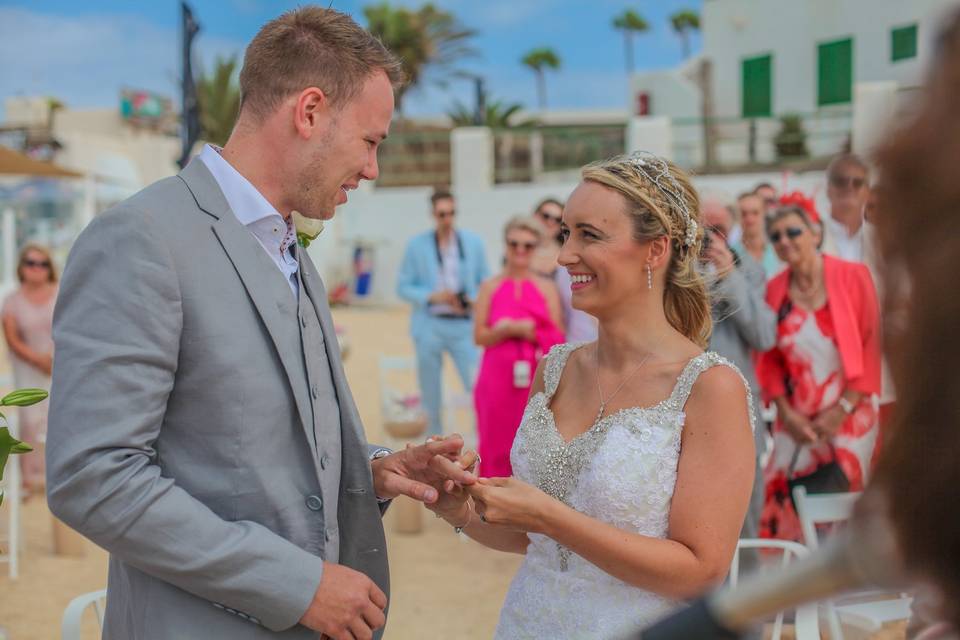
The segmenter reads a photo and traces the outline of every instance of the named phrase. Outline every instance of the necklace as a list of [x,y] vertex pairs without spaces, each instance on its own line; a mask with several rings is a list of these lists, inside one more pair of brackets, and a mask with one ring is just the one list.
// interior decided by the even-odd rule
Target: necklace
[[594,424],[596,424],[602,419],[606,409],[607,404],[612,401],[624,386],[640,369],[648,360],[653,353],[648,353],[634,370],[625,378],[621,382],[612,394],[604,400],[600,379],[599,346],[597,346],[596,353],[597,375],[597,383],[598,393],[600,400],[600,407],[596,418]]

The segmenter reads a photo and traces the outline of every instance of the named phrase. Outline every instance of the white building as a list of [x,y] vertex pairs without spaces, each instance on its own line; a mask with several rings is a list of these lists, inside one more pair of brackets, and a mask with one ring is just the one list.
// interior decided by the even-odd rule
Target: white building
[[943,14],[959,5],[953,0],[704,0],[701,18],[703,49],[701,55],[679,70],[635,75],[633,82],[633,106],[639,105],[643,93],[651,115],[665,115],[674,119],[674,139],[679,161],[697,165],[702,161],[703,109],[697,71],[704,60],[710,65],[709,90],[717,140],[716,152],[721,164],[749,160],[747,118],[755,121],[757,136],[754,160],[771,160],[775,156],[771,138],[779,128],[776,118],[790,113],[801,115],[807,134],[807,146],[813,156],[834,154],[845,142],[850,132],[857,85],[895,82],[899,106],[909,105],[910,93],[919,85]]

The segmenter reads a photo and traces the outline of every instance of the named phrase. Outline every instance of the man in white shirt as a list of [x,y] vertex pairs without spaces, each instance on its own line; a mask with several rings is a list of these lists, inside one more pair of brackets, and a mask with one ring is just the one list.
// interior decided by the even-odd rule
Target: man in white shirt
[[823,252],[852,262],[864,262],[864,209],[870,194],[869,169],[865,162],[856,154],[840,154],[833,159],[827,169],[827,195],[830,205],[829,215],[824,219],[824,239],[822,247]]

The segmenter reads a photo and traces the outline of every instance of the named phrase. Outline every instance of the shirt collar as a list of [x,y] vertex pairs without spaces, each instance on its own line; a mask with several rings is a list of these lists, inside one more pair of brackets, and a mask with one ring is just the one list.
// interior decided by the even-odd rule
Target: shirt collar
[[206,143],[199,156],[210,171],[217,182],[227,202],[237,219],[246,226],[268,217],[273,216],[283,217],[253,185],[228,162],[222,156],[222,149]]

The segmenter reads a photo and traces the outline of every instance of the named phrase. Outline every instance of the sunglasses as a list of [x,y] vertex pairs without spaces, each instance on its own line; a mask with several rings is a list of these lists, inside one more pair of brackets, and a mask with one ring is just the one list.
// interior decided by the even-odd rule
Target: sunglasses
[[438,218],[443,219],[450,217],[454,217],[456,212],[456,211],[452,209],[450,210],[444,210],[436,211],[434,215]]
[[538,212],[537,215],[547,222],[560,223],[563,218],[560,216],[555,216],[546,212]]
[[771,243],[776,244],[784,237],[793,240],[797,238],[803,234],[803,229],[796,227],[788,227],[785,231],[785,236],[779,231],[772,232],[769,236]]
[[830,177],[830,184],[835,188],[841,189],[851,187],[858,190],[862,188],[866,185],[866,179],[862,177],[839,175],[834,175]]
[[525,251],[531,251],[537,247],[537,243],[527,242],[522,242],[510,240],[507,244],[509,248],[516,251],[522,249]]
[[50,261],[45,260],[41,261],[38,261],[30,259],[25,259],[23,262],[23,266],[27,267],[36,268],[41,268],[50,269],[51,265]]

